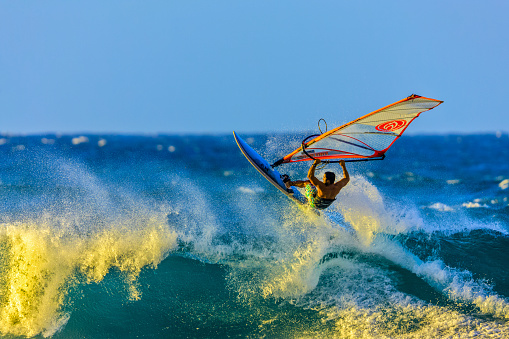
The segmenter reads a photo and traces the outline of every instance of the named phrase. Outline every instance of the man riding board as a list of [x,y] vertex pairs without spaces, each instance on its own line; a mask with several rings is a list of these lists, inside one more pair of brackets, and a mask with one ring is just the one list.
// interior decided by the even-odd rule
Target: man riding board
[[323,182],[314,176],[316,167],[322,160],[316,159],[311,166],[308,172],[307,180],[290,181],[287,175],[284,180],[286,187],[289,188],[293,186],[301,188],[305,188],[305,194],[311,207],[318,209],[324,209],[330,206],[343,187],[347,185],[349,181],[349,175],[345,165],[345,161],[341,159],[340,164],[343,170],[344,178],[335,183],[335,174],[332,172],[324,172]]

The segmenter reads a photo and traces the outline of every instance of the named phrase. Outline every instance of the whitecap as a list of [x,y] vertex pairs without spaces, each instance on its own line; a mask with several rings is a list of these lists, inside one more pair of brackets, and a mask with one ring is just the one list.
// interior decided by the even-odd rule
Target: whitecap
[[55,143],[55,140],[54,139],[42,138],[41,141],[41,143],[47,145],[51,145]]
[[486,208],[489,207],[485,204],[481,204],[478,202],[466,202],[468,203],[463,203],[462,206],[468,208]]
[[86,143],[90,140],[86,137],[84,136],[80,136],[78,137],[72,138],[72,143],[73,145],[77,145],[82,143]]
[[507,189],[508,187],[509,189],[509,179],[504,179],[506,180],[501,181],[498,186],[503,190]]
[[264,192],[264,189],[258,187],[252,188],[241,186],[237,188],[237,190],[243,193],[250,194],[255,194]]
[[445,181],[448,183],[446,184],[452,185],[460,183],[460,180],[458,179],[453,179]]
[[455,210],[451,207],[445,204],[438,202],[431,205],[427,206],[427,208],[432,209],[443,212],[448,212],[453,211]]

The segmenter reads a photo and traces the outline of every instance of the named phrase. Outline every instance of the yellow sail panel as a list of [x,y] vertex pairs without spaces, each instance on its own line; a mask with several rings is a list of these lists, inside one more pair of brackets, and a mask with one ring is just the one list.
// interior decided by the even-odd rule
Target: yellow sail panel
[[421,113],[440,105],[443,101],[413,95],[368,114],[353,121],[329,131],[303,143],[304,149],[302,147],[289,154],[274,164],[276,166],[282,163],[319,159],[326,160],[338,160],[343,159],[347,161],[377,159],[383,158],[384,154],[401,135],[415,118]]

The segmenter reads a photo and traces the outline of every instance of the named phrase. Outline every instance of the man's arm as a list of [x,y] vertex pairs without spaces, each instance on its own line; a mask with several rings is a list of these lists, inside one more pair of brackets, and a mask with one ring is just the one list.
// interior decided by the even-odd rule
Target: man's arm
[[308,176],[306,177],[310,180],[287,181],[285,184],[288,189],[292,186],[303,188],[308,184],[310,183],[314,185],[314,186],[318,186],[319,184],[323,184],[314,176],[315,168],[321,161],[318,159],[314,161],[308,172]]
[[315,177],[315,171],[316,167],[320,162],[321,164],[321,160],[317,159],[316,159],[311,166],[308,172],[307,178],[308,178],[311,183],[315,186],[318,186],[323,183]]
[[341,188],[347,185],[350,179],[349,174],[346,168],[344,159],[339,162],[343,170],[343,174],[344,178],[340,180],[335,184],[341,187]]

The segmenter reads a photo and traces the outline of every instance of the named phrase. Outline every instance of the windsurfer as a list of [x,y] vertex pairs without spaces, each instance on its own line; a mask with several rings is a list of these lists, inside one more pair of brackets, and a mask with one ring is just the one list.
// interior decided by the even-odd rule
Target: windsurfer
[[332,172],[324,172],[323,182],[314,176],[316,167],[321,161],[317,158],[311,166],[308,172],[307,180],[290,181],[287,175],[284,181],[287,188],[293,186],[301,188],[305,188],[305,194],[311,207],[318,209],[324,209],[330,206],[343,187],[347,185],[349,181],[349,174],[346,168],[344,159],[339,162],[343,170],[343,174],[344,178],[335,183],[335,174]]

